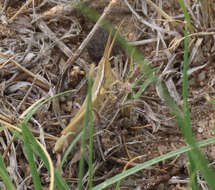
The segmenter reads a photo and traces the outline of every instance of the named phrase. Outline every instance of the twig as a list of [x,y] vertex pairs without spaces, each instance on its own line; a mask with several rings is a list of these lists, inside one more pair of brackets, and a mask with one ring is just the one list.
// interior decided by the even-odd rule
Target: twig
[[44,33],[52,40],[56,43],[59,48],[65,55],[69,57],[73,56],[73,52],[59,39],[57,37],[53,31],[52,33],[52,31],[46,24],[43,20],[39,20],[37,23],[37,25],[43,33]]
[[8,22],[11,23],[16,19],[19,14],[21,14],[21,13],[32,1],[33,0],[29,0],[15,13],[17,14],[15,14],[10,18]]
[[[141,40],[137,41],[129,42],[129,45],[134,46],[139,46],[148,44],[152,43],[157,42],[157,38],[150,38],[152,39]],[[169,39],[169,37],[164,37],[164,39]]]
[[0,58],[7,59],[6,63],[7,62],[9,61],[11,62],[21,69],[22,71],[26,73],[32,77],[36,79],[44,84],[49,86],[48,82],[44,80],[41,76],[37,75],[36,75],[29,70],[24,67],[14,60],[14,57],[16,56],[11,57],[11,58],[7,55],[3,53],[0,52]]
[[125,3],[128,7],[132,13],[133,14],[134,14],[137,19],[142,23],[147,26],[153,29],[163,33],[168,33],[169,35],[178,36],[178,32],[175,32],[164,29],[156,25],[154,25],[144,20],[131,6],[127,0],[124,0]]
[[73,56],[70,57],[67,61],[65,65],[65,68],[63,69],[63,73],[66,72],[66,71],[77,59],[80,55],[91,39],[99,27],[101,23],[107,15],[117,3],[117,0],[112,0],[105,9],[103,13],[100,17],[97,22],[92,29],[88,35],[76,51]]
[[1,14],[5,14],[5,12],[8,6],[9,0],[5,0],[4,3],[1,13]]

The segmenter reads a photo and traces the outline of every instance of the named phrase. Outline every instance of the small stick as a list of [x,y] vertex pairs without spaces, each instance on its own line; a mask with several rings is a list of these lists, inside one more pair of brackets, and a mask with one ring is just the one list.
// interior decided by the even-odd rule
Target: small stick
[[32,1],[33,0],[29,0],[15,13],[17,14],[15,14],[10,18],[8,22],[11,23],[16,19],[19,14],[21,14],[21,13]]
[[7,62],[9,61],[11,62],[18,67],[24,72],[31,76],[31,77],[36,78],[39,82],[40,80],[42,84],[43,83],[49,86],[48,82],[46,82],[43,78],[38,75],[36,75],[29,70],[24,67],[14,60],[14,57],[16,56],[11,57],[11,58],[7,55],[3,53],[0,52],[0,58],[7,59],[6,63]]
[[5,12],[8,6],[9,0],[5,0],[4,3],[1,13],[2,15],[2,13],[5,14]]
[[111,10],[117,3],[117,0],[112,0],[105,9],[103,13],[100,17],[97,22],[92,29],[88,35],[76,51],[73,56],[69,57],[69,58],[65,64],[65,69],[63,69],[63,73],[75,62],[80,55],[91,39],[99,27],[101,23],[107,15]]
[[73,53],[68,46],[65,45],[64,42],[63,42],[57,38],[57,36],[55,34],[47,25],[43,20],[39,20],[37,23],[37,25],[43,33],[47,35],[50,39],[54,41],[54,43],[56,43],[58,47],[65,55],[69,57],[74,55],[73,54]]

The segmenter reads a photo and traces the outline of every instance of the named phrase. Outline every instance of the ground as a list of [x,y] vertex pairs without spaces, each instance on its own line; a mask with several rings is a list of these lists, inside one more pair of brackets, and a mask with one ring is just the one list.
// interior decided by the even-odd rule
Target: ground
[[[64,1],[35,1],[33,7],[31,1],[24,1],[0,0],[1,21],[0,30],[0,122],[3,127],[4,121],[15,126],[22,120],[24,112],[31,106],[43,97],[51,96],[69,89],[76,89],[75,95],[65,95],[44,105],[31,119],[28,126],[45,147],[50,155],[56,168],[63,153],[56,153],[54,149],[56,141],[61,135],[61,131],[72,121],[83,103],[87,93],[86,72],[93,63],[97,66],[103,54],[108,35],[107,33],[96,33],[94,37],[75,61],[71,65],[71,59],[88,35],[95,23],[85,16]],[[141,157],[130,163],[130,167],[185,146],[186,143],[174,117],[165,103],[155,83],[151,83],[136,100],[130,98],[127,102],[123,101],[126,94],[136,93],[147,79],[143,77],[135,88],[131,87],[144,73],[141,68],[132,58],[116,45],[113,57],[109,60],[116,77],[115,82],[105,93],[103,102],[99,100],[94,108],[95,121],[94,134],[94,186],[121,172],[130,159],[140,156]],[[125,38],[142,53],[147,64],[156,69],[156,73],[165,83],[169,92],[179,107],[183,109],[182,90],[182,84],[184,41],[185,18],[177,0],[144,1],[140,0],[130,1],[120,0],[106,17],[116,28],[122,23],[120,31]],[[214,86],[215,67],[214,40],[214,17],[215,13],[213,1],[203,3],[197,1],[187,1],[186,7],[189,11],[193,28],[189,28],[190,35],[189,42],[189,106],[193,133],[198,141],[213,137],[214,133],[215,118],[214,114],[215,108],[207,99],[207,95],[213,97],[215,93]],[[186,153],[182,155],[163,161],[122,180],[120,189],[185,189],[188,184],[188,163]],[[11,131],[7,128],[1,130],[0,141],[1,145],[0,150],[9,173],[15,185],[22,189],[34,189],[22,142],[18,140],[13,140]],[[62,174],[72,190],[77,187],[78,167],[80,156],[80,144],[77,144],[64,165]],[[96,0],[92,2],[86,1],[88,6],[93,8],[101,15],[110,1]],[[214,145],[210,145],[202,149],[213,168],[215,158]],[[49,181],[47,172],[38,160],[38,166],[41,166],[40,175],[44,189],[48,187]],[[199,181],[201,189],[208,189],[200,174]],[[13,17],[26,2],[30,2],[14,19]],[[83,184],[87,190],[87,179]],[[114,185],[105,189],[116,189]],[[130,76],[128,74],[132,67],[133,72]],[[164,13],[170,16],[173,20],[169,19]],[[86,150],[86,161],[88,155]]]

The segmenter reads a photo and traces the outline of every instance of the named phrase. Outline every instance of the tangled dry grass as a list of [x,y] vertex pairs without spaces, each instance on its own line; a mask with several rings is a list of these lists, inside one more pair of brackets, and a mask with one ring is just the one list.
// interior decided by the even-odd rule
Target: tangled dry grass
[[[0,120],[1,126],[0,149],[11,178],[18,189],[34,189],[22,141],[13,138],[13,134],[10,130],[19,124],[29,110],[42,100],[57,93],[71,89],[76,90],[73,94],[63,96],[46,104],[32,117],[28,125],[35,136],[49,153],[56,167],[62,154],[54,152],[54,145],[61,135],[61,131],[67,127],[80,108],[86,96],[86,73],[93,61],[97,62],[84,48],[91,43],[96,57],[99,53],[96,49],[100,46],[96,41],[102,42],[101,52],[103,52],[107,39],[90,40],[97,28],[94,23],[76,9],[76,1],[69,3],[65,0],[26,0],[0,0],[1,17],[0,34]],[[132,166],[186,145],[173,117],[164,103],[162,96],[157,87],[152,82],[140,93],[136,99],[129,98],[130,92],[138,93],[145,81],[141,68],[128,56],[122,52],[118,51],[110,60],[117,81],[106,92],[106,99],[94,110],[95,120],[94,185],[99,183],[122,171],[123,167],[133,158],[141,155],[141,158],[132,163]],[[104,8],[108,6],[108,2],[101,0],[92,1],[83,1],[105,16],[117,27],[124,18],[120,31],[131,45],[137,47],[143,54],[147,63],[154,69],[156,73],[165,83],[170,94],[174,99],[178,106],[183,107],[182,94],[182,81],[184,28],[187,27],[184,16],[177,1],[160,0],[156,1],[146,0],[136,0],[132,1],[124,0],[118,1],[108,14],[104,13]],[[189,50],[189,100],[193,130],[198,141],[213,136],[214,116],[214,108],[205,98],[206,94],[215,95],[214,82],[215,68],[214,64],[215,52],[215,24],[214,19],[215,7],[213,1],[194,1],[186,0],[185,4],[191,18]],[[146,170],[137,173],[121,183],[121,187],[127,189],[184,189],[188,182],[187,159],[185,154],[175,158],[150,167]],[[80,157],[79,145],[77,145],[69,157],[63,168],[63,175],[71,189],[75,189],[77,185],[78,164]],[[49,180],[47,172],[39,159],[35,157],[44,189],[48,188]],[[206,154],[212,165],[215,157],[214,147],[211,145],[204,149]],[[209,189],[199,175],[199,182],[203,190]],[[87,190],[88,173],[86,172],[84,183]],[[0,181],[0,186],[4,187]]]

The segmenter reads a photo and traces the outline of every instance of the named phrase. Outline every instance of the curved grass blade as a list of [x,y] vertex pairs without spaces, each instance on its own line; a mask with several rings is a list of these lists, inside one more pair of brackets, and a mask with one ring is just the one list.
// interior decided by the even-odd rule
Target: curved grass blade
[[[50,171],[49,163],[47,158],[42,150],[36,141],[35,137],[33,135],[27,126],[27,123],[36,111],[42,106],[49,101],[53,100],[52,99],[65,94],[73,92],[75,90],[71,90],[60,93],[54,96],[47,99],[38,105],[30,112],[28,114],[21,125],[22,127],[23,137],[22,139],[24,140],[26,147],[26,152],[28,151],[29,164],[32,170],[32,172],[34,172],[35,182],[38,183],[38,179],[37,175],[35,171],[35,167],[36,165],[34,159],[32,159],[33,153],[33,151],[38,154],[43,161],[47,169]],[[63,189],[68,190],[69,188],[63,179],[60,175],[56,175],[57,174],[55,170],[54,174],[55,174],[55,181],[57,186],[61,189]],[[38,187],[39,189],[39,185],[37,183]],[[32,175],[33,178],[33,173]],[[26,144],[27,142],[27,146]]]
[[[49,172],[50,172],[49,164],[48,160],[46,156],[34,138],[33,133],[28,135],[32,137],[29,139],[33,139],[32,142],[31,147],[34,152],[42,159],[45,165]],[[55,168],[54,171],[54,175],[55,181],[54,179],[55,185],[56,187],[61,190],[68,190],[70,189],[67,184],[66,182],[60,174]],[[20,135],[16,135],[21,139],[22,139],[24,138]],[[29,132],[31,133],[31,131],[27,131]],[[28,127],[27,130],[29,130]]]
[[33,109],[32,110],[32,111],[28,113],[24,120],[24,123],[27,123],[35,113],[38,109],[48,102],[57,97],[62,96],[69,93],[75,92],[75,90],[70,90],[60,93],[48,98],[44,101],[38,105]]
[[32,177],[34,185],[35,185],[35,189],[37,190],[41,190],[43,189],[40,181],[39,173],[38,173],[36,164],[34,159],[33,152],[31,146],[32,142],[29,139],[29,133],[26,131],[28,130],[25,124],[22,124],[22,127],[21,127],[23,135],[24,144],[24,148],[26,153],[27,158],[31,172]]
[[[118,181],[127,177],[152,165],[164,160],[171,158],[175,156],[189,151],[192,149],[191,146],[188,146],[181,148],[177,150],[173,151],[161,156],[155,158],[151,160],[147,161],[132,168],[127,170],[124,172],[113,177],[98,185],[93,188],[93,190],[100,190],[105,188],[112,184],[116,183]],[[203,147],[208,145],[211,144],[215,143],[215,137],[208,139],[197,143],[198,148],[199,147]]]

